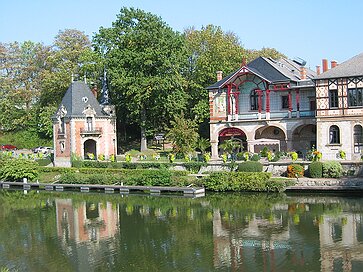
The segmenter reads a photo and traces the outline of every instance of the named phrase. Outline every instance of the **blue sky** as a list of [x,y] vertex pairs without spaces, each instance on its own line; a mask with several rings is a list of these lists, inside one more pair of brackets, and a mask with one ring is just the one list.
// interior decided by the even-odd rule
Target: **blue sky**
[[310,67],[315,70],[315,65],[321,65],[321,59],[335,60],[340,63],[363,51],[362,19],[363,1],[357,0],[257,0],[252,1],[238,0],[183,0],[177,1],[167,0],[33,0],[0,0],[1,13],[0,20],[0,42],[9,42],[30,40],[36,42],[42,42],[48,45],[52,43],[59,30],[74,28],[85,32],[91,38],[100,26],[109,27],[123,6],[139,8],[159,16],[170,26],[175,30],[182,32],[185,28],[193,26],[199,29],[203,26],[210,24],[221,26],[224,31],[232,31],[238,36],[245,48],[254,49],[260,49],[264,47],[273,47],[291,58],[298,57],[305,59]]

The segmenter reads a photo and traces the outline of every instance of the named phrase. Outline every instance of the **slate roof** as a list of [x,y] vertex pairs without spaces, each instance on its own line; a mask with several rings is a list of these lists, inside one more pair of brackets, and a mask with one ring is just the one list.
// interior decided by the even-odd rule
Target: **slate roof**
[[320,79],[339,78],[357,76],[363,76],[363,53],[360,54],[355,56],[348,60],[325,72],[319,75],[314,79]]
[[[74,81],[70,86],[66,92],[59,107],[57,111],[62,107],[62,105],[66,108],[67,114],[63,117],[84,117],[83,112],[87,106],[91,106],[96,112],[96,117],[103,117],[108,116],[103,112],[99,103],[91,91],[87,84],[81,81]],[[54,114],[53,118],[56,116]]]
[[[249,63],[245,66],[249,71],[273,84],[282,83],[287,83],[292,82],[298,86],[314,86],[312,79],[316,76],[315,72],[305,67],[306,71],[307,79],[305,80],[301,80],[300,75],[300,65],[292,60],[286,59],[273,60],[272,58],[259,57]],[[233,80],[233,76],[237,74],[241,68],[225,77],[221,80],[206,88],[209,89],[215,89],[223,87],[226,82]]]

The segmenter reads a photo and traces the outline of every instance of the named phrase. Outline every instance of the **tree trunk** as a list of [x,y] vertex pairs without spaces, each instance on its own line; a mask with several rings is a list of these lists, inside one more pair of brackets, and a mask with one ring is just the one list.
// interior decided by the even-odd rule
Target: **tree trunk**
[[144,108],[141,111],[141,144],[140,151],[143,152],[147,150],[147,145],[146,130],[145,126],[146,120],[146,112]]

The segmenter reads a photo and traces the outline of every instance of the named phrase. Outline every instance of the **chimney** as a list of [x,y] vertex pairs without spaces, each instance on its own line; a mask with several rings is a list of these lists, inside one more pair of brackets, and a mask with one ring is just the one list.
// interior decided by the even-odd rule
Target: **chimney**
[[337,65],[337,61],[333,60],[331,62],[331,69],[335,68]]
[[217,81],[218,81],[222,80],[222,71],[217,71]]
[[324,72],[328,71],[328,60],[327,59],[323,59],[322,61],[323,71]]
[[91,91],[97,100],[97,87],[98,86],[94,85]]
[[305,67],[301,67],[300,70],[300,76],[301,80],[305,80],[307,78],[306,75],[306,68]]
[[316,71],[317,75],[320,75],[321,71],[320,70],[320,65],[316,66]]

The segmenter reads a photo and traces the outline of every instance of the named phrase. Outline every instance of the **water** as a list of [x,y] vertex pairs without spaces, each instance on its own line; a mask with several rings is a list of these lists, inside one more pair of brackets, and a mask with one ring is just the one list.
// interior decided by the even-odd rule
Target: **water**
[[208,193],[206,197],[194,199],[186,198],[142,196],[127,196],[103,194],[57,193],[29,191],[26,195],[19,191],[0,191],[0,270],[6,268],[10,271],[209,271],[363,271],[363,197],[326,195],[216,194]]

